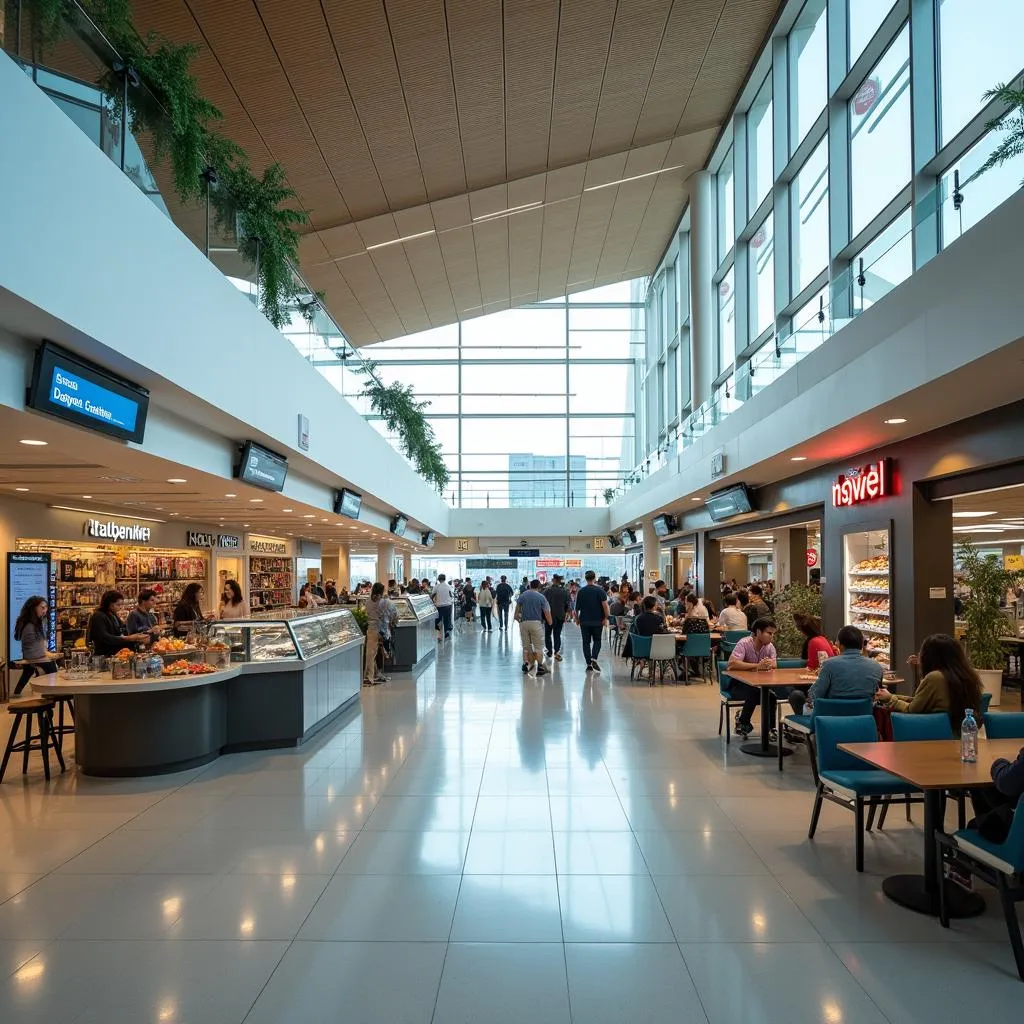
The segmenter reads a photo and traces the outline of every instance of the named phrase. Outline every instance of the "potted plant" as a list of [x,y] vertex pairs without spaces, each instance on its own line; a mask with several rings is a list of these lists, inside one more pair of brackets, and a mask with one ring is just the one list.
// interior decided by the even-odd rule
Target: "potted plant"
[[774,615],[777,626],[777,630],[774,644],[780,656],[784,655],[797,658],[801,656],[805,638],[794,622],[794,614],[801,613],[820,619],[822,614],[822,598],[820,592],[800,582],[790,582],[775,596],[775,610]]
[[992,694],[991,706],[999,706],[1001,699],[1002,675],[1005,655],[1001,637],[1012,633],[1010,622],[999,606],[1009,589],[1017,589],[1024,578],[1024,573],[1005,569],[997,556],[981,554],[974,545],[965,541],[958,545],[957,552],[961,575],[970,595],[964,598],[964,613],[965,631],[963,639],[965,650],[972,665],[982,678],[983,690]]

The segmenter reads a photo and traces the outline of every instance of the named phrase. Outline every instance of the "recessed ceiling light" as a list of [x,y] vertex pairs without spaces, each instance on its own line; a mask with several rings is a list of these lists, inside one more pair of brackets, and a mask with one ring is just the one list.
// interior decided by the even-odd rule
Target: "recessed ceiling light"
[[693,502],[700,502],[702,499],[699,497],[692,497],[691,500]]
[[91,499],[93,496],[90,494],[83,494],[82,497],[84,499]]
[[991,511],[956,511],[952,513],[952,518],[980,518],[995,515],[995,512]]
[[796,462],[800,462],[807,461],[807,457],[801,456],[795,456],[791,457],[791,461]]
[[314,514],[306,514],[302,517],[306,519],[311,519],[316,518]]
[[243,523],[243,528],[247,528],[251,525],[248,523]]
[[29,446],[47,446],[48,442],[42,440],[28,439],[22,439],[20,442],[21,444]]
[[173,512],[168,515],[172,516],[176,516],[179,515],[178,513],[174,512]]
[[284,513],[289,513],[293,512],[293,508],[285,508],[281,510]]
[[237,496],[235,493],[228,493],[224,495],[228,498],[233,498]]
[[185,478],[168,478],[166,482],[173,484],[183,484],[187,482]]
[[28,492],[30,488],[22,487],[16,487],[15,490],[19,492]]
[[254,499],[249,499],[250,503],[262,503],[264,499],[258,498],[252,498]]
[[899,425],[904,424],[907,422],[906,418],[898,417],[884,419],[884,423],[888,425]]

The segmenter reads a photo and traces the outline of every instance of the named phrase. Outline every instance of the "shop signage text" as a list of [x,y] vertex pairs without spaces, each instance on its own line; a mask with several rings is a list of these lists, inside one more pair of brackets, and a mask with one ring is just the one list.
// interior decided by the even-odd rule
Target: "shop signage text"
[[840,475],[834,483],[832,489],[833,507],[838,508],[848,508],[890,496],[892,492],[892,459],[885,458],[844,475]]
[[287,555],[288,551],[288,547],[287,542],[282,541],[262,540],[250,540],[250,550],[255,553]]
[[85,522],[84,531],[87,536],[115,541],[130,541],[144,543],[150,543],[152,532],[150,527],[135,523],[124,525],[110,521],[104,522],[94,519],[90,519]]
[[467,571],[471,570],[512,569],[517,569],[518,565],[516,559],[498,558],[470,558],[466,560],[466,567]]
[[212,548],[217,547],[227,549],[237,549],[241,547],[241,539],[236,535],[226,535],[193,531],[188,531],[186,537],[186,547],[205,548]]
[[538,558],[540,555],[540,550],[536,548],[520,548],[516,549],[509,549],[509,558]]
[[806,550],[806,566],[812,568],[818,565],[818,553],[816,549],[810,548]]

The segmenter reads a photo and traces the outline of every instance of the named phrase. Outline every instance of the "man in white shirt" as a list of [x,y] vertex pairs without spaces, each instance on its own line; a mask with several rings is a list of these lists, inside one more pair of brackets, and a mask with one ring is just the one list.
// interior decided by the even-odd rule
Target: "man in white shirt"
[[746,615],[738,606],[738,599],[734,593],[729,593],[723,598],[724,606],[718,618],[719,628],[728,631],[746,631],[748,627]]
[[438,610],[438,625],[443,628],[443,639],[447,641],[452,631],[453,594],[444,574],[439,574],[432,595],[434,603]]

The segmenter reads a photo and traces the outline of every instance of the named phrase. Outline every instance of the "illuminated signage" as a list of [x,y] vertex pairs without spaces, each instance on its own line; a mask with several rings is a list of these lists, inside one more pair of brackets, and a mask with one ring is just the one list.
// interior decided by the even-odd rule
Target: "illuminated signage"
[[254,553],[267,554],[276,554],[285,555],[289,552],[287,542],[275,540],[264,540],[252,539],[250,542],[250,551]]
[[833,484],[832,491],[833,507],[838,508],[848,508],[892,495],[892,459],[885,458],[868,465],[839,476]]
[[539,568],[557,568],[563,566],[563,559],[559,558],[540,558],[536,560],[536,566]]
[[186,535],[186,547],[203,548],[210,548],[237,549],[241,547],[241,539],[236,535],[225,535],[192,531],[188,531]]
[[104,522],[94,519],[90,519],[85,522],[84,531],[88,537],[121,542],[130,541],[145,543],[150,543],[152,532],[150,527],[135,523],[124,525],[109,521]]

